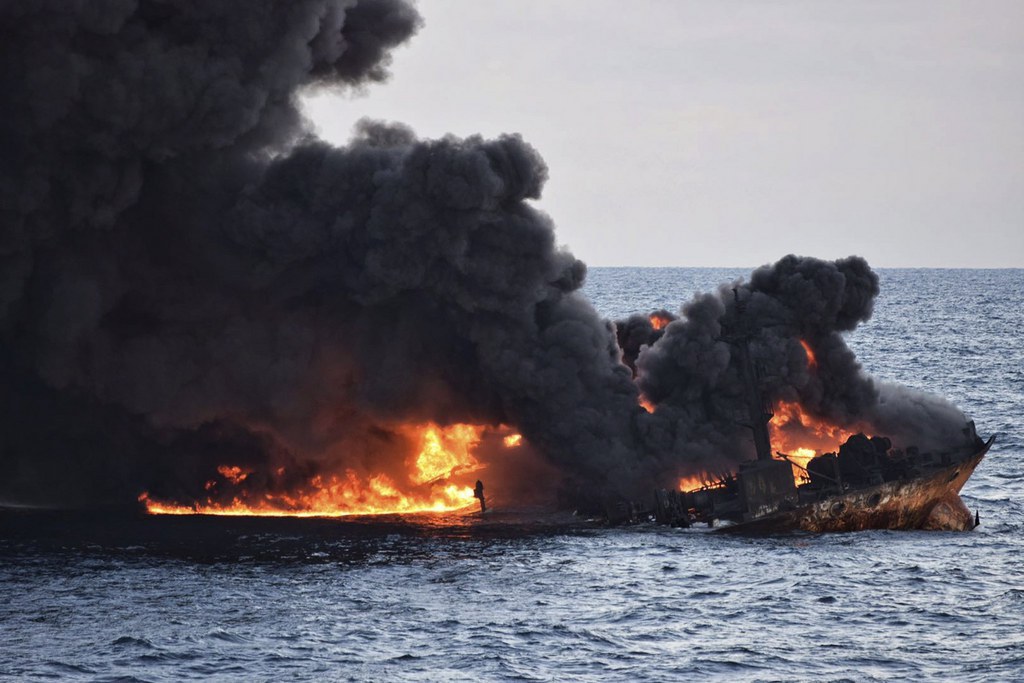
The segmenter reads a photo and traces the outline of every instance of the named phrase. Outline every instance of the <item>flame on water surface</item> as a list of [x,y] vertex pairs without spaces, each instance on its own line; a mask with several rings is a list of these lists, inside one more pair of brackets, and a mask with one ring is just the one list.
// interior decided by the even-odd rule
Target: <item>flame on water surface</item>
[[[300,487],[285,492],[273,491],[250,493],[242,486],[253,472],[236,465],[225,464],[216,468],[223,480],[206,482],[206,491],[212,491],[224,482],[240,489],[230,501],[212,497],[187,505],[154,499],[145,491],[138,498],[150,514],[198,514],[244,516],[338,517],[342,516],[457,511],[477,504],[472,487],[452,480],[482,467],[473,455],[474,448],[479,444],[485,428],[474,425],[459,424],[443,427],[433,424],[403,426],[399,430],[418,443],[418,453],[408,461],[408,485],[402,485],[386,474],[361,476],[351,468],[335,474],[320,474],[313,476]],[[504,439],[509,447],[520,444],[522,436],[509,433]],[[274,472],[277,477],[283,477],[285,470],[279,467]],[[511,444],[507,441],[512,437],[520,437]]]

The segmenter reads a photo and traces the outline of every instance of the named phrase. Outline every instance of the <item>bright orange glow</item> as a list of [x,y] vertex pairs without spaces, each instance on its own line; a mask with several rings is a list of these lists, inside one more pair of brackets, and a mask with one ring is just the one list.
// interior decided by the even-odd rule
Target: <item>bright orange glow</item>
[[652,414],[655,410],[655,405],[651,402],[644,396],[640,395],[638,399],[639,405],[647,412]]
[[[245,480],[250,472],[237,466],[229,466],[221,465],[216,470],[227,480],[235,484],[239,484]],[[207,482],[207,488],[212,488],[211,483],[215,484],[217,482]]]
[[817,367],[817,362],[816,357],[811,347],[805,340],[801,339],[799,342],[804,350],[807,358],[808,367],[813,368]]
[[706,475],[693,475],[679,479],[679,490],[686,492],[706,488],[714,488],[721,485],[719,481]]
[[[801,466],[805,466],[809,460],[818,455],[829,452],[837,452],[840,446],[857,431],[842,428],[817,419],[804,412],[799,404],[794,402],[781,402],[774,408],[774,416],[769,423],[770,438],[775,451],[784,453]],[[799,479],[806,473],[794,466],[794,476]]]
[[661,330],[672,321],[672,318],[658,313],[653,313],[648,317],[655,330]]
[[789,458],[789,459],[806,468],[808,462],[818,454],[812,449],[806,448],[797,448],[786,454]]
[[[476,505],[472,487],[453,480],[482,467],[472,454],[484,431],[483,427],[461,424],[444,427],[427,424],[403,427],[399,430],[418,443],[418,453],[408,461],[407,483],[403,485],[384,473],[362,476],[350,469],[336,474],[315,475],[298,488],[282,492],[271,488],[258,493],[248,491],[242,486],[253,472],[234,465],[220,465],[217,470],[224,480],[207,482],[206,490],[212,494],[221,486],[232,486],[240,488],[230,501],[212,495],[191,505],[155,500],[145,491],[138,498],[150,514],[198,514],[244,516],[336,517],[358,515],[399,514],[454,511]],[[278,478],[284,475],[284,467],[274,471]]]
[[793,466],[793,475],[795,480],[798,481],[807,477],[806,468],[809,461],[818,455],[814,450],[809,448],[799,447],[785,453],[788,459]]
[[415,437],[419,430],[422,445],[421,450],[414,463],[415,469],[410,478],[416,483],[426,483],[449,477],[454,473],[478,469],[478,464],[471,452],[480,440],[483,429],[474,425],[459,424],[443,429],[434,425],[413,428],[411,436]]
[[522,435],[517,433],[513,433],[508,435],[504,437],[503,442],[506,448],[514,448],[520,446],[522,443]]
[[701,488],[704,485],[703,478],[699,476],[691,476],[689,477],[681,478],[679,482],[679,489],[682,491],[689,491]]

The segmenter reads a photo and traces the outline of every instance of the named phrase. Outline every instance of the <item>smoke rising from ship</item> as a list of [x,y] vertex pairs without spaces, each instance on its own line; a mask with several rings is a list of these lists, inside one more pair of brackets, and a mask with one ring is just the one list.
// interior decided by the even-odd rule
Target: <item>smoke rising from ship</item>
[[[634,360],[639,388],[656,409],[644,442],[652,451],[710,465],[719,459],[735,462],[752,457],[745,402],[748,389],[735,354],[736,337],[744,330],[755,331],[748,340],[753,363],[759,368],[759,388],[769,404],[796,403],[810,416],[851,432],[861,430],[888,435],[899,448],[938,449],[961,440],[965,417],[960,410],[942,398],[872,379],[861,367],[841,335],[869,319],[879,288],[877,276],[860,256],[831,261],[789,255],[775,264],[755,269],[748,282],[729,283],[713,293],[699,294],[681,308],[681,317],[660,329],[649,326],[647,346],[642,344]],[[644,329],[643,321],[634,316],[619,328]],[[744,303],[741,318],[737,302]]]
[[[363,121],[346,147],[332,147],[312,135],[296,99],[309,87],[362,88],[386,80],[392,50],[416,34],[422,19],[405,0],[325,0],[221,3],[110,0],[89,3],[9,2],[0,7],[0,136],[5,152],[0,159],[0,499],[48,503],[132,500],[142,490],[176,500],[194,500],[224,461],[246,469],[250,488],[282,491],[323,471],[399,474],[414,447],[400,426],[412,423],[510,425],[564,475],[591,486],[632,494],[692,471],[726,467],[752,455],[749,432],[737,419],[744,389],[727,336],[738,323],[732,286],[745,303],[744,324],[759,328],[751,353],[766,370],[765,391],[772,400],[798,401],[811,413],[844,425],[871,425],[908,444],[960,428],[964,416],[943,400],[875,382],[863,372],[840,335],[869,318],[878,278],[859,257],[833,262],[791,256],[715,293],[698,295],[678,312],[605,322],[580,293],[587,267],[556,245],[552,220],[530,203],[540,196],[548,172],[538,152],[516,135],[422,140],[401,124]],[[812,373],[801,340],[814,349],[818,364]]]

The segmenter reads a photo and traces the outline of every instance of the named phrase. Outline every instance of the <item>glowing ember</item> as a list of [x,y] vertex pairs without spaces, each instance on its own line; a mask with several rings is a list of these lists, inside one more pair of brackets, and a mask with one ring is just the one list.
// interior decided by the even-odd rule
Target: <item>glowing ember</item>
[[652,414],[655,410],[655,405],[642,395],[640,395],[638,399],[639,405],[647,412]]
[[801,339],[799,342],[804,350],[807,358],[808,367],[813,368],[817,367],[816,357],[812,349],[809,344],[805,341]]
[[[209,498],[187,505],[155,500],[145,491],[138,498],[150,514],[197,514],[247,516],[337,517],[355,515],[398,514],[456,511],[477,504],[470,486],[450,481],[451,477],[477,470],[481,467],[472,454],[473,449],[479,444],[484,428],[471,425],[455,425],[444,428],[430,424],[400,430],[419,441],[419,452],[409,462],[408,484],[403,486],[384,473],[363,477],[351,469],[338,474],[313,476],[302,486],[283,492],[271,488],[259,493],[250,492],[241,486],[253,473],[237,466],[223,465],[216,469],[224,480],[207,482],[206,490],[213,492],[222,486],[235,486],[239,489],[231,500]],[[285,468],[277,468],[274,473],[281,478]]]
[[672,321],[672,318],[658,313],[653,313],[648,317],[655,330],[661,330]]
[[522,443],[522,435],[517,433],[513,433],[508,435],[504,437],[503,442],[506,448],[514,448],[520,446]]

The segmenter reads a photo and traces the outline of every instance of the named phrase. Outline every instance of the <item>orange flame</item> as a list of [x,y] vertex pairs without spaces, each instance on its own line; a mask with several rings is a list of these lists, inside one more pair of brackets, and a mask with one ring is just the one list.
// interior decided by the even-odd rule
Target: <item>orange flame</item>
[[[433,424],[405,427],[401,429],[419,442],[419,452],[410,460],[408,477],[411,486],[402,487],[385,473],[362,477],[350,468],[339,474],[313,476],[298,489],[285,492],[250,493],[242,489],[231,501],[215,500],[212,496],[188,506],[153,499],[144,491],[138,498],[150,514],[197,514],[245,516],[339,517],[343,516],[455,511],[477,505],[472,487],[453,482],[449,479],[482,468],[471,452],[481,441],[484,427],[460,424],[443,428]],[[224,481],[236,486],[245,482],[252,472],[233,465],[221,465],[216,469]],[[215,490],[220,482],[207,482],[207,491]],[[282,467],[274,470],[278,478],[285,473]]]
[[799,342],[805,352],[807,359],[808,367],[813,368],[817,368],[817,362],[815,354],[813,350],[809,344],[804,340],[800,338]]
[[[775,450],[786,454],[790,460],[804,467],[815,456],[829,452],[836,452],[839,448],[854,432],[813,417],[805,412],[797,402],[781,402],[774,408],[774,416],[768,425],[772,444]],[[804,471],[794,465],[794,476],[799,479],[804,476]]]
[[816,451],[810,448],[798,447],[785,453],[789,462],[792,463],[794,479],[799,481],[807,476],[806,471],[807,465],[811,459],[817,456]]
[[656,313],[652,313],[649,317],[650,322],[655,330],[661,330],[673,320],[672,318],[662,314]]
[[522,443],[523,436],[517,433],[513,433],[508,435],[504,437],[503,442],[506,448],[512,448],[519,447]]
[[641,394],[638,398],[639,405],[648,413],[653,413],[655,410],[655,405],[651,401]]
[[[222,465],[217,468],[218,473],[233,484],[239,484],[245,480],[250,472],[237,466],[230,466]],[[216,482],[207,482],[208,486],[207,488],[214,488],[210,484],[216,485]]]
[[690,491],[702,488],[705,484],[704,476],[696,475],[682,478],[679,481],[679,490],[684,491]]
[[471,451],[480,441],[482,428],[473,425],[457,424],[443,430],[435,425],[429,425],[424,428],[414,428],[414,432],[421,429],[422,448],[414,463],[416,471],[410,476],[415,483],[426,483],[446,478],[457,472],[463,472],[478,469],[478,464]]

